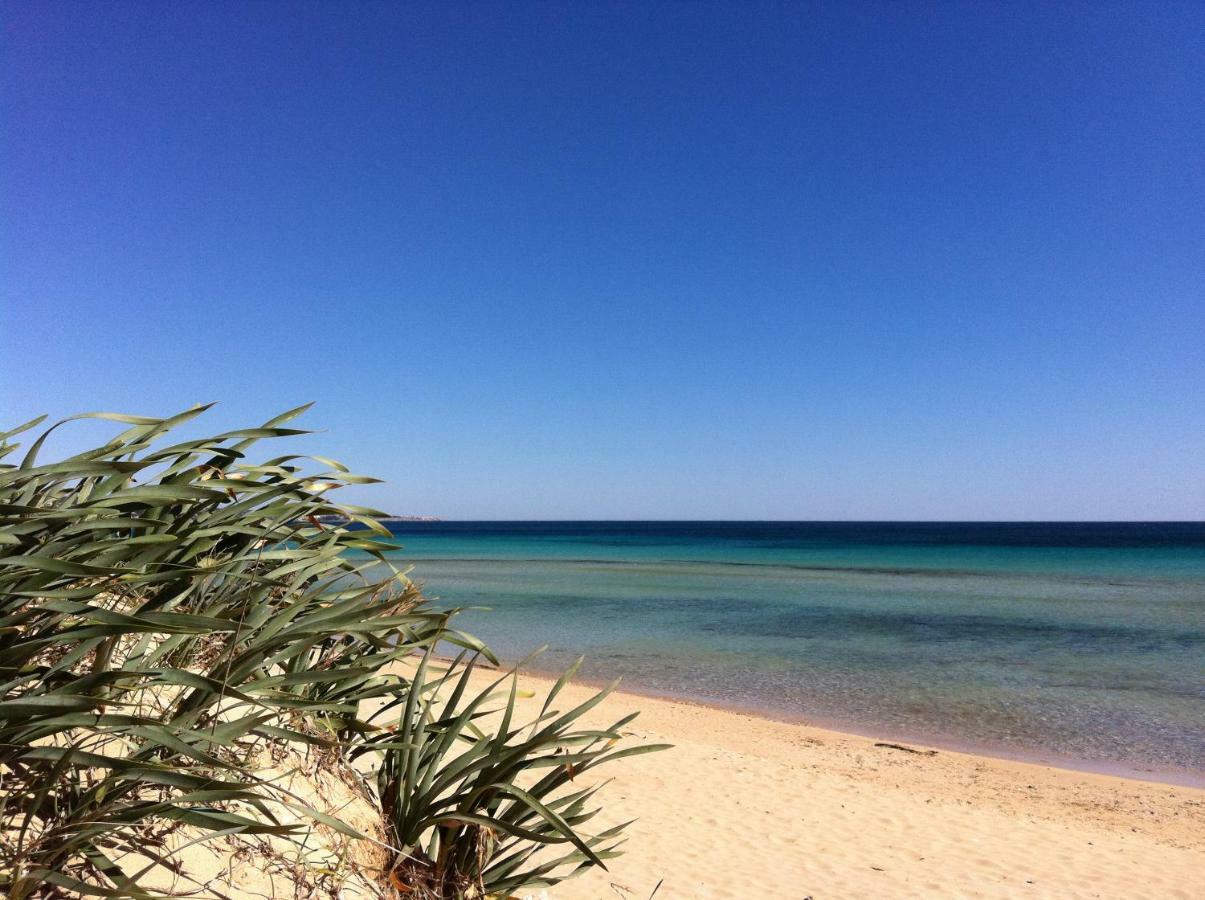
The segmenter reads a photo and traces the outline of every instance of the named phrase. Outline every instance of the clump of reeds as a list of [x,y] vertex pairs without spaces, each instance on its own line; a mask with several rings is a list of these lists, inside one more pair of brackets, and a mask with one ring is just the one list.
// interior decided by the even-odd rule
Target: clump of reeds
[[[613,854],[619,828],[583,835],[590,789],[565,791],[566,782],[603,761],[641,749],[611,750],[623,722],[603,731],[575,730],[572,724],[592,703],[558,715],[549,706],[525,732],[513,725],[514,691],[488,723],[489,690],[462,705],[472,662],[432,675],[427,659],[438,643],[493,660],[481,642],[451,626],[456,612],[430,609],[415,585],[383,555],[394,546],[372,510],[334,504],[329,491],[347,484],[370,482],[330,459],[285,455],[250,463],[246,453],[259,442],[303,433],[285,426],[304,406],[254,428],[168,444],[166,434],[205,411],[200,407],[167,419],[95,414],[129,427],[102,446],[50,463],[39,459],[49,428],[20,456],[14,438],[41,420],[0,435],[0,890],[12,898],[87,895],[148,897],[144,882],[155,870],[181,868],[168,834],[183,827],[203,838],[255,835],[304,842],[306,829],[321,826],[358,841],[369,837],[256,772],[265,748],[304,748],[351,773],[350,762],[370,755],[379,771],[376,787],[390,863],[381,874],[381,891],[404,888],[408,896],[482,896],[555,880]],[[536,851],[559,843],[570,852],[548,858]],[[399,664],[417,651],[425,655],[418,667]]]

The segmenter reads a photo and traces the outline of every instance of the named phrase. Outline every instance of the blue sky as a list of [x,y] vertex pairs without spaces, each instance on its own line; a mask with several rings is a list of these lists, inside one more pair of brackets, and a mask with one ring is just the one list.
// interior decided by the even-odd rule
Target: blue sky
[[[4,3],[0,204],[0,407],[5,422],[98,408],[162,415],[201,401],[221,400],[212,427],[252,423],[305,400],[319,402],[305,421],[324,432],[301,443],[388,479],[387,486],[348,496],[393,510],[458,518],[1199,519],[1205,516],[1205,6],[1198,3],[726,4]],[[84,427],[66,434],[58,447],[70,451],[95,433]]]

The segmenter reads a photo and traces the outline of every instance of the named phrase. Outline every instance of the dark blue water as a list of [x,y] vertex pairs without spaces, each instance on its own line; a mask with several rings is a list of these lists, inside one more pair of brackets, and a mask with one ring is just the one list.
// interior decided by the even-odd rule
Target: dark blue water
[[491,607],[467,613],[462,621],[506,658],[517,659],[541,644],[550,645],[537,666],[552,670],[586,653],[585,673],[598,679],[623,676],[629,688],[748,708],[857,730],[1101,768],[1189,777],[1205,775],[1205,523],[671,523],[667,522],[489,523],[391,523],[415,578],[443,605]]

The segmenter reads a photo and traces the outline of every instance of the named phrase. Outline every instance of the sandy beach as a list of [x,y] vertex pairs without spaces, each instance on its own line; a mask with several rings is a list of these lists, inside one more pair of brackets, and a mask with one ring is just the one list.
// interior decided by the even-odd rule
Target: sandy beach
[[[595,830],[632,819],[623,856],[549,889],[519,891],[521,900],[731,900],[862,898],[1199,898],[1205,861],[1205,789],[1100,775],[853,735],[685,702],[614,692],[580,721],[583,726],[605,727],[636,709],[642,712],[624,733],[630,743],[672,743],[671,750],[631,757],[582,777],[588,783],[611,778],[598,797],[603,808]],[[351,900],[381,896],[379,874],[387,859],[369,842],[350,842],[320,825],[307,842],[308,872],[298,868],[297,849],[274,839],[232,837],[186,846],[180,856],[187,878],[153,875],[155,888],[199,891],[198,895],[261,898],[330,896]],[[260,775],[277,779],[307,802],[370,834],[380,834],[379,811],[320,761],[304,753],[265,759]],[[529,674],[521,677],[516,721],[534,718],[553,680]],[[569,685],[553,706],[564,712],[596,693],[589,685]],[[471,679],[479,691],[501,674],[480,669]]]
[[[642,710],[631,731],[643,741],[673,743],[674,750],[626,760],[614,766],[604,796],[608,821],[635,818],[625,852],[606,872],[594,871],[558,886],[547,895],[558,900],[634,900],[688,898],[1004,897],[1201,898],[1200,872],[1205,871],[1205,790],[1112,777],[908,745],[913,751],[877,745],[877,740],[681,702],[615,693],[589,715],[587,721],[601,725],[632,709]],[[524,677],[520,684],[540,697],[548,684],[543,678]],[[586,697],[592,689],[573,685],[559,707]]]

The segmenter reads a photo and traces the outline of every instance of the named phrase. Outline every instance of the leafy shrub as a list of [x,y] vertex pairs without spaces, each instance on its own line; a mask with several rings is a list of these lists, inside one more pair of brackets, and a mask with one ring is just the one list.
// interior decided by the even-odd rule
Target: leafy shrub
[[[580,829],[600,811],[588,805],[597,787],[563,791],[580,775],[605,762],[662,748],[660,744],[613,749],[635,713],[600,731],[573,727],[579,718],[606,698],[609,688],[562,714],[551,705],[576,670],[576,665],[551,688],[535,721],[519,725],[514,722],[518,682],[513,672],[499,678],[466,701],[477,656],[465,663],[462,653],[438,680],[426,678],[432,657],[429,649],[419,666],[414,689],[406,693],[394,733],[368,742],[360,752],[383,750],[377,785],[391,836],[399,849],[392,876],[432,897],[507,895],[521,887],[549,886],[616,853],[617,839],[628,822],[587,836]],[[509,679],[509,688],[500,712],[491,705],[498,687]],[[541,848],[568,847],[568,852],[537,856]],[[450,695],[444,700],[441,692],[450,683]]]
[[[510,889],[529,879],[557,878],[545,863],[523,869],[539,843],[567,842],[575,848],[564,864],[599,864],[617,830],[581,839],[574,829],[587,819],[585,791],[549,800],[565,779],[608,758],[599,748],[619,732],[571,732],[574,713],[541,723],[525,741],[510,724],[513,699],[493,733],[477,731],[473,721],[488,705],[479,695],[467,717],[456,712],[471,665],[427,683],[429,653],[440,642],[492,659],[479,641],[450,627],[453,611],[435,611],[383,553],[393,548],[371,510],[332,504],[328,492],[345,484],[370,482],[330,459],[282,455],[253,465],[245,456],[256,442],[302,434],[285,426],[304,406],[254,428],[164,445],[164,435],[205,411],[203,406],[166,419],[94,414],[130,426],[104,445],[57,462],[38,462],[51,427],[15,463],[16,436],[39,425],[40,419],[0,436],[0,889],[13,898],[85,894],[149,897],[140,884],[151,870],[178,868],[167,835],[184,827],[205,837],[260,834],[304,839],[303,828],[282,822],[282,807],[355,838],[365,836],[255,773],[256,751],[266,746],[306,746],[342,767],[369,752],[381,758],[380,790],[399,860],[434,846],[435,871],[413,864],[403,873],[457,892]],[[397,735],[386,731],[361,712],[372,704],[402,711]],[[436,716],[432,700],[449,678],[456,682],[455,701]],[[545,765],[551,771],[532,788],[519,788],[514,779]],[[398,664],[417,650],[426,653],[419,671]],[[329,524],[328,516],[346,516],[358,529]],[[482,852],[484,834],[506,834]]]

